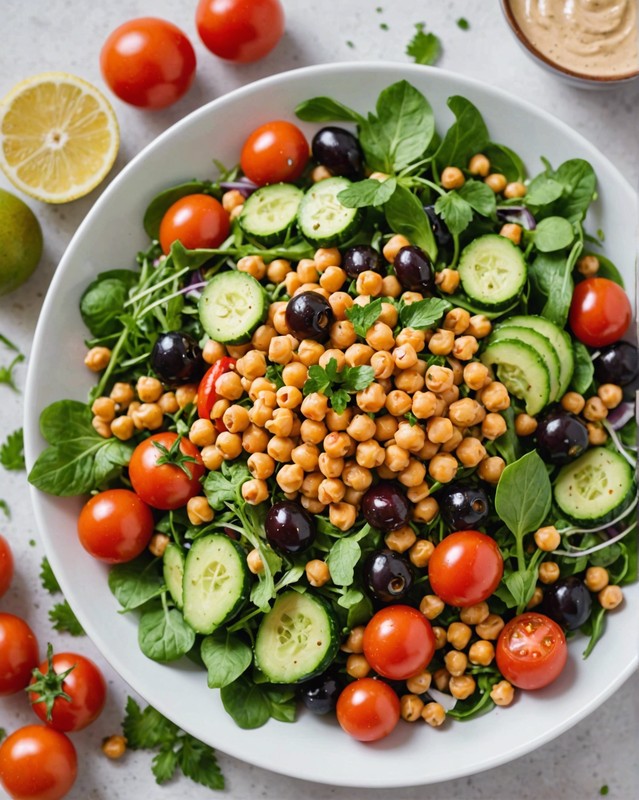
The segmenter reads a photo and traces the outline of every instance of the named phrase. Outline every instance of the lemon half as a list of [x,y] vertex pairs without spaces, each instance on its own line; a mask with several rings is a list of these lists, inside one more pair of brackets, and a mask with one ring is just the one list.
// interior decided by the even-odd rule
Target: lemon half
[[0,166],[12,183],[23,192],[46,203],[65,203],[86,195],[104,179],[114,163],[119,148],[119,130],[115,112],[100,91],[89,83],[73,75],[59,72],[48,72],[31,77],[17,84],[0,103]]

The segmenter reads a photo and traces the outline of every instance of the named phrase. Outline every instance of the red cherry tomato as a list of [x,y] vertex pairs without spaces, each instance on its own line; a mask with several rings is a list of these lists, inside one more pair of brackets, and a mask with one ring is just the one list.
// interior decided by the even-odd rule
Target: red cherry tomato
[[182,198],[174,203],[166,212],[161,222],[159,236],[161,246],[164,253],[169,254],[172,243],[178,240],[186,249],[213,248],[218,246],[227,238],[230,228],[229,214],[222,206],[217,199],[205,194],[194,194]]
[[491,537],[474,530],[467,530],[453,533],[447,536],[435,547],[428,564],[428,574],[432,590],[447,604],[460,607],[470,606],[488,599],[500,583],[503,573],[503,559],[498,545]]
[[14,568],[14,563],[11,549],[6,539],[0,534],[0,597],[2,597],[8,590],[13,578]]
[[[31,681],[32,689],[29,693],[29,698],[35,713],[47,726],[63,732],[76,731],[83,729],[96,720],[103,710],[106,699],[106,684],[102,674],[94,662],[81,655],[72,653],[61,653],[54,655],[49,644],[48,660],[39,665],[40,675],[35,674]],[[65,678],[60,677],[68,671]]]
[[417,609],[404,605],[393,605],[382,609],[373,616],[366,626],[363,638],[363,648],[366,659],[373,670],[384,677],[393,680],[406,680],[422,672],[430,662],[435,652],[435,639],[430,622]]
[[15,731],[0,746],[0,783],[13,800],[60,800],[67,795],[74,783],[77,775],[77,754],[74,746],[65,734],[41,725],[30,725]]
[[13,694],[25,688],[28,684],[33,670],[39,661],[38,643],[33,631],[22,619],[14,615],[6,613],[0,613],[0,696]]
[[165,107],[177,101],[188,91],[195,73],[196,63],[195,52],[188,38],[178,27],[167,21],[151,17],[143,17],[126,22],[111,33],[102,48],[100,55],[100,65],[103,76],[110,89],[122,100],[137,107],[156,109]]
[[179,508],[186,505],[189,499],[202,493],[200,479],[204,474],[205,470],[198,448],[189,439],[172,432],[165,432],[153,435],[139,444],[134,451],[129,464],[129,477],[134,490],[144,502],[155,508],[166,510]]
[[217,56],[231,61],[244,63],[258,60],[265,56],[276,46],[284,31],[284,10],[279,0],[200,0],[196,13],[196,24],[199,35],[207,48]]
[[284,121],[274,121],[265,124],[254,130],[246,140],[242,148],[240,161],[242,169],[246,176],[259,185],[295,181],[301,176],[309,159],[309,146],[302,131],[290,122]]
[[385,682],[371,678],[361,678],[348,685],[341,693],[337,702],[336,711],[339,724],[346,732],[359,741],[367,742],[379,740],[392,732],[399,720],[400,714],[400,701],[394,690]]
[[[210,419],[210,413],[214,404],[218,398],[215,388],[216,381],[221,375],[231,370],[236,365],[236,359],[229,357],[223,357],[214,363],[207,371],[202,378],[198,387],[197,400],[198,417],[202,419]],[[228,430],[220,417],[215,422],[216,427],[219,432]]]
[[150,541],[154,527],[153,515],[148,505],[134,492],[124,489],[111,489],[95,495],[83,506],[78,521],[78,533],[81,544],[92,556],[107,563],[122,563],[133,559],[142,553]]
[[528,612],[520,615],[508,622],[499,635],[496,650],[496,662],[501,673],[511,684],[525,690],[539,689],[553,682],[561,673],[566,663],[568,654],[565,636],[559,625],[547,616],[534,612]]
[[602,347],[617,341],[626,333],[632,318],[632,308],[626,292],[616,283],[606,278],[595,277],[585,279],[575,286],[569,314],[570,327],[577,338],[589,347]]

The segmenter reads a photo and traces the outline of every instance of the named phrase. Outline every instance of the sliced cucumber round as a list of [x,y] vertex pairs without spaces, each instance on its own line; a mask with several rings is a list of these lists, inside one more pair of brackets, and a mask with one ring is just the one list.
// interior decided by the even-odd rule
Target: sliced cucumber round
[[358,231],[363,218],[361,209],[344,207],[338,199],[338,194],[350,186],[351,182],[343,177],[333,177],[318,182],[307,191],[303,198],[298,211],[298,226],[303,236],[316,247],[333,247],[344,243]]
[[507,238],[496,234],[487,234],[477,238],[464,248],[461,254],[458,269],[462,289],[469,299],[481,306],[494,309],[505,308],[518,300],[525,285],[527,277],[527,268],[522,251]]
[[562,467],[554,483],[554,497],[556,504],[568,519],[585,527],[594,527],[610,521],[620,514],[623,510],[636,497],[636,487],[633,471],[628,462],[618,453],[605,447],[593,447],[571,463]]
[[521,341],[533,347],[542,358],[548,370],[550,381],[550,393],[549,398],[550,402],[557,400],[560,395],[560,367],[559,356],[550,342],[546,337],[533,329],[522,326],[510,325],[495,329],[489,340],[491,342],[507,339]]
[[212,278],[205,287],[199,300],[198,309],[201,324],[205,331],[213,340],[225,344],[240,344],[249,341],[254,331],[266,318],[268,311],[268,302],[266,294],[260,283],[252,276],[244,272],[231,270],[219,273]]
[[533,416],[540,412],[549,401],[550,395],[550,376],[546,365],[540,356],[530,344],[512,339],[503,339],[488,345],[481,356],[481,361],[487,366],[495,367],[499,379],[513,396],[524,400],[527,413]]
[[560,379],[559,396],[563,395],[568,389],[574,370],[574,357],[571,340],[569,334],[554,323],[549,320],[537,315],[515,315],[501,322],[496,330],[513,326],[527,327],[538,332],[547,338],[555,350],[559,359],[560,371]]
[[179,610],[183,608],[183,581],[185,562],[185,557],[183,549],[176,543],[172,542],[167,545],[163,558],[163,574],[166,585],[173,601]]
[[289,684],[302,682],[322,673],[334,659],[339,647],[338,625],[335,616],[328,603],[322,598],[309,592],[301,593],[291,590],[279,595],[270,611],[264,617],[258,630],[255,645],[255,657],[256,665],[270,682]]
[[267,246],[272,246],[282,241],[296,220],[297,214],[303,195],[302,190],[292,184],[280,183],[263,187],[254,192],[245,202],[239,218],[239,224],[246,235]]
[[246,561],[246,554],[240,545],[229,537],[221,534],[211,534],[195,539],[186,558],[183,583],[183,611],[185,620],[197,633],[210,634],[220,625],[232,618],[243,606],[249,594],[250,584],[250,575]]

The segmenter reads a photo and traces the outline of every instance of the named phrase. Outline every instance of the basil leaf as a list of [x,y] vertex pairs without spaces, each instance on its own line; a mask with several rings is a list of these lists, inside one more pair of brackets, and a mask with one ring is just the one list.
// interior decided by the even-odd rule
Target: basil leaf
[[383,129],[379,124],[375,116],[369,113],[368,118],[361,120],[358,127],[359,135],[359,140],[364,156],[366,162],[371,169],[387,173],[393,172],[393,166],[390,153],[390,144]]
[[139,277],[137,273],[129,270],[114,270],[99,274],[97,278],[89,284],[82,295],[80,302],[80,312],[84,323],[94,337],[104,337],[121,331],[121,324],[119,317],[123,310],[124,304],[128,298],[130,289],[138,283]]
[[138,608],[150,600],[160,596],[166,589],[163,578],[158,569],[158,561],[143,555],[134,560],[111,567],[108,578],[108,584],[111,591],[122,607],[122,613]]
[[151,239],[159,239],[160,224],[167,210],[176,202],[184,197],[194,194],[209,193],[213,186],[212,182],[193,180],[170,188],[161,192],[152,199],[144,214],[143,225],[146,232]]
[[526,168],[521,158],[511,149],[504,145],[495,143],[489,143],[483,150],[484,155],[489,159],[491,167],[491,171],[504,174],[509,182],[522,181],[526,178]]
[[270,703],[260,687],[255,684],[247,676],[241,676],[232,683],[221,688],[220,695],[224,708],[241,729],[255,729],[265,724],[271,716]]
[[382,298],[378,298],[363,306],[355,304],[351,307],[346,309],[346,317],[352,323],[356,333],[360,337],[365,338],[369,330],[378,319],[382,311]]
[[575,366],[571,382],[571,388],[580,394],[586,393],[590,387],[592,383],[594,375],[594,367],[591,355],[585,346],[579,341],[573,340],[573,351]]
[[430,222],[419,199],[411,191],[398,183],[395,191],[389,200],[385,203],[384,208],[386,219],[392,231],[404,235],[414,244],[421,248],[430,258],[434,263],[437,257],[437,247]]
[[439,167],[456,166],[465,169],[471,157],[475,154],[483,152],[489,141],[489,136],[487,128],[479,110],[468,100],[461,96],[451,96],[446,103],[455,116],[456,120],[446,133],[435,155],[436,162]]
[[250,646],[243,641],[239,636],[220,629],[203,639],[201,647],[201,655],[208,671],[208,688],[221,688],[230,684],[242,675],[250,665],[252,661],[252,652]]
[[343,206],[350,208],[357,208],[383,205],[392,195],[397,185],[396,178],[390,177],[383,181],[372,179],[368,179],[354,183],[350,186],[339,193],[337,198]]
[[437,214],[442,217],[451,234],[458,235],[464,231],[472,221],[473,215],[473,211],[471,206],[457,191],[453,190],[439,197],[435,203],[434,209]]
[[402,327],[406,328],[427,329],[436,326],[443,316],[452,306],[448,301],[437,298],[423,298],[425,299],[407,305],[402,302],[400,303],[399,316]]
[[376,106],[378,123],[388,144],[388,152],[393,171],[397,172],[422,157],[431,141],[435,130],[434,114],[430,105],[424,96],[405,79],[386,88],[380,93]]
[[552,493],[551,484],[544,463],[536,451],[531,451],[505,468],[500,478],[495,495],[495,510],[500,518],[519,540],[526,534],[536,530],[542,525],[550,509],[552,501]]
[[144,612],[141,617],[138,632],[138,643],[144,655],[153,660],[160,662],[168,662],[177,660],[187,653],[193,646],[195,642],[195,633],[185,621],[181,612],[176,609],[161,608]]
[[575,234],[572,224],[562,217],[556,216],[549,216],[539,222],[534,232],[534,244],[538,251],[545,252],[552,252],[564,249],[570,246],[574,239]]
[[596,183],[596,176],[590,163],[582,159],[572,159],[560,165],[553,177],[563,185],[564,189],[562,198],[558,201],[554,211],[571,222],[583,221],[589,206],[595,197]]
[[303,121],[314,122],[329,122],[333,121],[354,122],[358,123],[362,121],[363,117],[353,110],[333,99],[325,96],[320,96],[304,101],[297,106],[295,110],[296,116]]
[[496,213],[496,199],[495,194],[488,185],[480,181],[469,179],[457,191],[460,197],[464,199],[471,207],[474,211],[483,216],[490,217],[494,217]]
[[349,586],[353,583],[355,567],[361,556],[361,548],[357,541],[352,537],[345,537],[336,541],[333,545],[326,559],[326,562],[329,568],[332,582],[338,586]]

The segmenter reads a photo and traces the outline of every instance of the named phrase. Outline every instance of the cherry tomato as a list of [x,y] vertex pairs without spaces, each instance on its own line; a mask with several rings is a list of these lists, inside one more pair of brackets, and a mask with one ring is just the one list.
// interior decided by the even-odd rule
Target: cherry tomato
[[470,606],[483,601],[490,597],[499,584],[503,574],[503,559],[497,543],[489,536],[474,530],[457,531],[447,536],[435,547],[428,564],[428,574],[432,590],[447,604],[460,607]]
[[606,278],[595,277],[585,279],[575,286],[569,314],[570,327],[577,338],[589,347],[601,347],[617,341],[626,333],[632,318],[632,308],[626,292],[616,283]]
[[388,735],[395,728],[400,716],[400,703],[397,694],[386,682],[372,678],[360,678],[349,684],[341,693],[338,699],[336,708],[337,718],[341,727],[354,738],[362,742],[376,741]]
[[164,510],[176,509],[186,505],[189,499],[201,493],[200,478],[204,475],[205,469],[198,448],[187,439],[172,432],[165,432],[153,435],[139,444],[134,451],[129,464],[129,476],[133,487],[141,499],[152,507]]
[[276,46],[284,31],[284,10],[279,0],[200,0],[196,13],[196,24],[199,35],[207,48],[217,56],[231,61],[244,63],[258,60],[265,56]]
[[363,647],[366,660],[375,672],[390,680],[406,680],[422,672],[430,662],[435,652],[435,639],[430,622],[417,610],[407,605],[393,605],[382,609],[375,614],[364,628]]
[[242,148],[240,161],[242,169],[246,176],[259,185],[294,181],[300,177],[309,159],[309,146],[302,131],[290,122],[284,121],[272,121],[261,126],[253,131],[246,140]]
[[28,684],[33,670],[39,662],[39,650],[37,640],[31,628],[20,618],[14,615],[6,613],[0,613],[0,696],[14,694],[25,688]]
[[107,563],[122,563],[133,559],[142,553],[150,541],[154,527],[153,515],[148,505],[133,492],[125,489],[110,489],[95,495],[83,506],[78,521],[78,533],[81,544],[92,556]]
[[137,107],[156,109],[165,107],[177,101],[188,91],[195,73],[196,57],[190,41],[180,29],[168,21],[151,17],[144,17],[128,21],[111,33],[102,48],[100,55],[100,66],[104,79],[113,92],[122,100]]
[[230,228],[229,214],[222,206],[217,199],[205,194],[194,194],[182,198],[174,203],[166,212],[161,222],[159,237],[163,253],[168,254],[174,241],[179,241],[186,249],[209,248],[214,248],[218,246],[227,238]]
[[[199,419],[210,419],[210,413],[212,408],[218,397],[215,387],[217,379],[223,374],[231,370],[236,365],[236,359],[229,357],[223,357],[214,363],[207,371],[204,375],[199,385],[197,394],[198,402],[197,406]],[[220,432],[228,430],[220,417],[214,421],[217,429]]]
[[511,684],[525,690],[532,690],[542,688],[554,681],[561,673],[566,663],[568,654],[565,636],[559,625],[548,617],[540,613],[530,612],[519,615],[508,622],[499,635],[496,650],[496,662],[501,673]]
[[104,707],[106,699],[106,684],[102,674],[94,662],[81,655],[72,653],[61,653],[54,655],[49,644],[48,660],[41,664],[31,680],[29,698],[35,713],[47,726],[63,732],[82,730],[98,718]]
[[8,590],[13,578],[14,568],[14,563],[11,549],[9,544],[4,537],[0,534],[0,597],[2,597]]
[[0,783],[13,800],[60,800],[71,790],[77,775],[77,754],[74,746],[65,734],[41,725],[30,725],[15,731],[0,746]]

